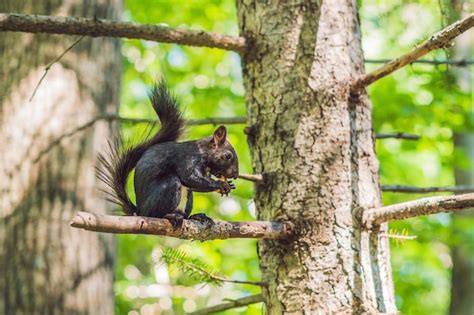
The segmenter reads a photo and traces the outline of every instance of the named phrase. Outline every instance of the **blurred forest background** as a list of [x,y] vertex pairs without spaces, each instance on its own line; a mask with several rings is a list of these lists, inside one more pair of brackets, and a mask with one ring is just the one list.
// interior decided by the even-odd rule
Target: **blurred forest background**
[[[413,64],[372,85],[369,90],[374,109],[374,128],[376,132],[400,131],[421,135],[420,141],[389,139],[377,141],[377,152],[380,162],[381,184],[395,184],[419,186],[455,186],[454,170],[472,168],[464,151],[454,149],[453,134],[473,130],[471,83],[460,87],[456,79],[458,69],[471,75],[473,65],[461,68],[443,65]],[[242,280],[259,280],[259,271],[255,240],[228,240],[201,243],[138,235],[118,236],[118,251],[116,268],[115,297],[117,314],[151,314],[159,310],[165,314],[181,314],[230,299],[258,293],[258,288],[247,285],[225,284],[221,287],[199,284],[190,279],[176,268],[169,268],[155,261],[156,256],[164,246],[175,247],[203,260],[225,277]],[[124,39],[122,49],[124,70],[120,113],[122,117],[154,118],[147,96],[149,86],[159,75],[166,78],[185,109],[185,117],[190,119],[245,116],[244,93],[239,55],[232,52]],[[397,304],[402,314],[448,314],[451,292],[452,247],[460,244],[469,245],[470,253],[474,252],[474,219],[472,215],[456,221],[451,214],[440,214],[391,224],[391,229],[404,230],[418,238],[399,245],[392,242],[392,258]],[[450,8],[441,1],[359,0],[365,59],[389,59],[409,50],[422,40],[449,23]],[[123,20],[141,23],[162,23],[169,26],[204,30],[231,35],[238,35],[235,1],[230,0],[185,1],[127,0]],[[194,209],[223,220],[251,220],[255,218],[255,210],[251,200],[253,193],[253,184],[239,179],[236,190],[227,198],[214,194],[196,194]],[[243,125],[229,125],[230,137],[239,155],[241,173],[252,173]],[[389,204],[419,198],[425,195],[384,193],[383,202]],[[209,135],[215,126],[193,126],[188,128],[187,139],[194,139]],[[429,55],[425,59],[456,59],[452,50],[439,50]],[[262,306],[257,304],[246,308],[236,309],[225,314],[259,314]],[[121,128],[128,137],[144,126],[122,123]],[[380,65],[366,64],[367,71]],[[473,58],[471,49],[469,59]]]

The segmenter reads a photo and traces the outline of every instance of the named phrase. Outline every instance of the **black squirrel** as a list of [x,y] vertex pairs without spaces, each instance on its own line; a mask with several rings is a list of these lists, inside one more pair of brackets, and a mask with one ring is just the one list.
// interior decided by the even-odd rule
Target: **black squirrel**
[[[208,192],[217,191],[226,196],[235,186],[226,178],[238,178],[238,158],[232,145],[227,139],[227,129],[223,126],[219,126],[212,136],[198,140],[182,142],[176,142],[184,130],[184,120],[178,106],[176,98],[170,92],[165,82],[163,80],[154,85],[150,94],[150,101],[161,122],[161,128],[157,133],[148,137],[139,144],[124,146],[118,141],[112,145],[108,156],[99,154],[98,178],[104,182],[109,188],[109,200],[121,206],[127,215],[137,215],[169,219],[174,226],[181,226],[183,219],[194,219],[212,224],[213,220],[202,213],[190,216],[193,204],[193,191],[200,192]],[[134,184],[137,206],[131,202],[126,190],[127,178],[135,167]],[[211,175],[215,176],[218,180],[211,179]]]

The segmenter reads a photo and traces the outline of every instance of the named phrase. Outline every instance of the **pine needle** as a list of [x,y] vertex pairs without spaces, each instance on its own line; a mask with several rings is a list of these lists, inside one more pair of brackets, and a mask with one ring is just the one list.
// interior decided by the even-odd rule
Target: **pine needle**
[[389,229],[389,233],[387,234],[380,234],[381,237],[385,237],[389,238],[397,245],[401,245],[404,243],[409,240],[413,240],[417,238],[417,236],[411,235],[409,235],[408,229],[404,228],[400,231],[399,231],[395,229]]
[[266,285],[262,282],[257,282],[234,280],[228,279],[218,274],[211,266],[197,258],[189,256],[188,254],[183,251],[169,247],[165,247],[161,252],[161,256],[157,257],[153,257],[155,263],[165,263],[169,268],[176,267],[189,277],[194,280],[200,283],[205,283],[213,285],[220,286],[225,282],[263,286]]

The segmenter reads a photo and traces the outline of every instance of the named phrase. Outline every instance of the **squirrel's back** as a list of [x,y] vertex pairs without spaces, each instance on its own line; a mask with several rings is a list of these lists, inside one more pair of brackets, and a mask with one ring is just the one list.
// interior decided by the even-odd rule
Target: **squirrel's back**
[[127,178],[145,152],[152,146],[163,142],[176,141],[182,134],[184,130],[184,120],[178,106],[176,99],[169,90],[165,82],[162,79],[159,83],[154,85],[151,91],[150,96],[151,103],[161,122],[161,129],[155,134],[146,138],[141,143],[134,145],[126,145],[119,137],[119,140],[110,145],[110,151],[107,155],[99,154],[98,178],[106,184],[110,191],[107,192],[109,196],[109,200],[123,207],[123,211],[130,216],[136,213],[136,207],[131,201],[126,191]]

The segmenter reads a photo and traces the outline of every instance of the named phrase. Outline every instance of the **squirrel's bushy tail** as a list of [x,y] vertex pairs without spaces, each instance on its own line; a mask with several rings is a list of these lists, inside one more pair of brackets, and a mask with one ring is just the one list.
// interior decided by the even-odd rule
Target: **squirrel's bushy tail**
[[169,90],[165,82],[162,79],[159,83],[154,85],[149,96],[153,107],[159,118],[161,123],[161,129],[154,135],[148,134],[143,141],[136,145],[124,143],[121,137],[116,141],[109,144],[110,149],[108,153],[104,154],[99,154],[98,158],[99,162],[97,169],[97,177],[108,186],[109,190],[105,192],[109,195],[108,200],[123,207],[123,211],[128,215],[132,215],[137,212],[136,206],[132,202],[129,197],[126,190],[128,176],[135,167],[139,160],[148,148],[159,143],[170,141],[175,141],[180,137],[184,130],[184,120],[178,107],[177,100]]

